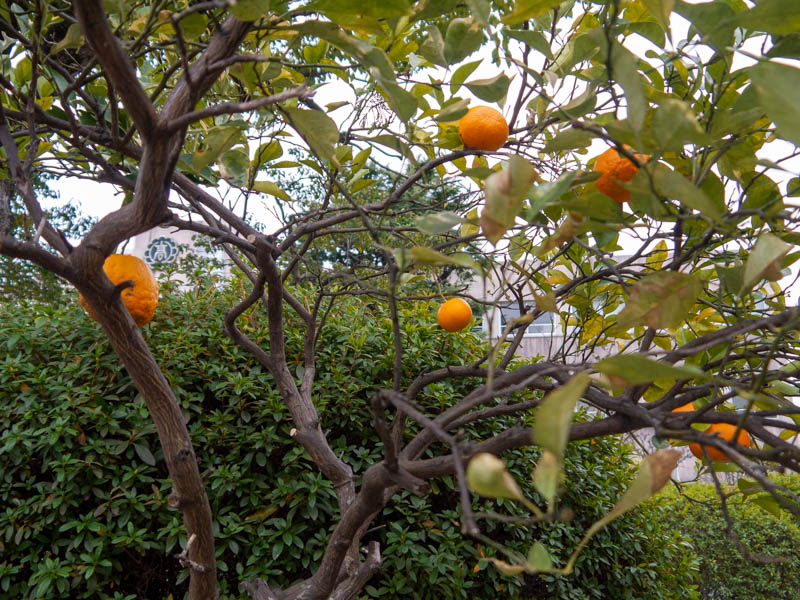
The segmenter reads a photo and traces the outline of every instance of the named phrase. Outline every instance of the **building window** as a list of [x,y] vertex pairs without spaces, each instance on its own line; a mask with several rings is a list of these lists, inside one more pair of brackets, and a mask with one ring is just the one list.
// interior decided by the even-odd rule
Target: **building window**
[[[527,328],[524,335],[527,337],[539,337],[552,336],[556,334],[558,330],[558,314],[550,312],[545,312],[537,317]],[[500,326],[497,335],[500,335],[504,331],[507,324],[520,316],[519,308],[516,306],[499,306],[500,318]]]

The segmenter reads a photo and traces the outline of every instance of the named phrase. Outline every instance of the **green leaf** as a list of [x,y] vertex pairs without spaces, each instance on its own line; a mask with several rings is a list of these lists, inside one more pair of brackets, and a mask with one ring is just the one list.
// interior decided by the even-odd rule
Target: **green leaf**
[[183,34],[187,39],[192,40],[201,36],[207,29],[207,18],[203,15],[199,13],[192,13],[181,19],[180,24],[181,30]]
[[425,265],[454,265],[468,268],[479,271],[480,267],[472,258],[469,254],[463,253],[455,253],[450,255],[446,255],[430,248],[419,246],[415,246],[408,251],[408,255],[414,263]]
[[762,62],[749,69],[749,74],[759,98],[769,117],[775,123],[779,135],[795,144],[800,145],[800,102],[798,102],[797,90],[800,89],[800,70],[786,65],[770,62]]
[[389,103],[394,111],[404,123],[413,117],[416,112],[418,105],[417,98],[397,84],[387,79],[381,78],[376,78],[382,90],[389,101]]
[[396,151],[409,160],[413,164],[415,164],[415,158],[408,145],[396,136],[387,134],[381,134],[368,139],[374,143],[375,143],[385,146]]
[[394,18],[404,16],[409,12],[410,4],[407,0],[314,0],[307,5],[308,9],[315,10],[340,19],[351,17]]
[[446,105],[435,118],[436,121],[443,122],[455,121],[459,119],[468,112],[469,99],[461,99],[455,98],[456,101]]
[[638,132],[643,124],[648,104],[645,96],[641,78],[638,72],[638,58],[618,43],[613,43],[611,55],[612,75],[623,88],[627,102],[628,119],[634,131]]
[[51,56],[69,48],[80,48],[84,43],[82,30],[79,24],[73,23],[68,28],[64,38],[56,44],[51,47],[49,54]]
[[482,61],[481,59],[476,61],[468,62],[458,67],[453,74],[450,81],[450,90],[451,94],[455,94],[469,75],[478,67]]
[[467,6],[471,15],[475,17],[478,22],[484,27],[488,27],[489,25],[490,5],[488,0],[466,0]]
[[465,85],[474,95],[483,100],[489,102],[498,102],[506,96],[511,81],[503,72],[495,77],[467,82]]
[[302,34],[314,36],[326,40],[354,58],[364,66],[370,69],[370,73],[375,77],[374,67],[380,76],[390,81],[394,81],[395,74],[392,64],[384,51],[368,42],[349,35],[339,26],[335,23],[320,21],[307,21],[292,27]]
[[153,455],[147,446],[141,443],[134,443],[134,448],[136,453],[143,462],[151,466],[155,466],[156,461]]
[[740,295],[748,291],[759,281],[763,278],[774,280],[780,278],[781,259],[793,249],[791,245],[769,233],[763,233],[758,239],[745,264],[743,280],[739,291]]
[[255,21],[261,19],[269,14],[269,0],[236,0],[230,3],[230,12],[237,18],[243,21]]
[[563,457],[568,439],[570,425],[576,404],[590,384],[589,372],[581,371],[574,376],[567,383],[548,394],[536,410],[533,431],[533,442],[552,453],[559,462]]
[[435,213],[421,216],[415,220],[415,226],[421,231],[433,235],[440,235],[448,232],[454,227],[464,222],[462,217],[450,211],[443,211]]
[[653,116],[653,133],[660,148],[664,151],[680,152],[685,144],[689,143],[700,145],[708,143],[709,137],[700,126],[690,105],[676,98],[667,98],[656,109]]
[[765,494],[752,497],[749,500],[760,508],[776,517],[780,518],[782,514],[781,508],[778,502],[769,494]]
[[588,147],[592,142],[594,138],[594,134],[590,132],[570,127],[559,133],[545,144],[543,151],[547,153],[553,153]]
[[742,27],[752,30],[764,31],[771,34],[784,35],[800,32],[800,12],[797,6],[785,0],[759,0],[751,10],[739,13],[736,18],[736,22]]
[[535,173],[535,169],[530,162],[518,155],[513,155],[509,160],[507,164],[502,170],[491,175],[485,180],[484,185],[486,200],[481,216],[481,227],[488,240],[495,244],[499,241],[507,230],[512,227],[523,206],[523,202],[532,184]]
[[472,17],[458,18],[451,20],[447,28],[445,36],[444,56],[448,64],[454,64],[459,62],[477,50],[482,44],[484,40],[484,36],[482,28],[477,20]]
[[500,498],[516,500],[524,500],[524,497],[517,483],[507,470],[503,461],[492,454],[486,453],[479,453],[472,457],[467,466],[466,473],[467,484],[470,489],[483,497],[492,498]]
[[789,197],[800,197],[800,177],[796,177],[789,180],[787,184],[787,194],[785,194]]
[[428,34],[420,48],[420,52],[425,59],[436,65],[447,67],[448,65],[444,55],[444,40],[438,28],[432,25],[428,29]]
[[562,0],[516,0],[513,11],[504,17],[503,16],[502,22],[507,25],[513,25],[538,16],[558,6]]
[[548,182],[540,184],[532,188],[528,195],[531,205],[531,217],[534,217],[542,211],[545,207],[559,199],[570,187],[578,172],[574,171],[563,173],[555,182]]
[[707,375],[701,370],[692,366],[677,366],[651,359],[642,354],[633,353],[618,355],[604,359],[595,364],[595,369],[599,372],[626,380],[629,384],[636,385],[652,382],[656,380],[667,379],[673,380],[680,379],[691,379],[695,378],[708,379]]
[[208,133],[203,139],[203,144],[204,148],[195,152],[192,159],[192,166],[197,171],[201,171],[209,165],[217,161],[221,154],[229,149],[238,142],[243,139],[241,127],[234,125],[229,126],[211,128]]
[[544,572],[549,572],[553,570],[553,564],[552,559],[548,551],[541,542],[536,541],[531,547],[528,554],[526,564],[526,570],[531,573]]
[[562,468],[560,460],[550,451],[544,450],[537,463],[533,475],[533,480],[537,489],[549,505],[553,502],[556,496],[562,475]]
[[334,149],[339,139],[339,133],[337,125],[328,115],[321,111],[295,108],[287,108],[285,109],[298,131],[305,139],[313,150],[323,159],[330,160],[334,155]]
[[580,117],[591,111],[595,108],[597,100],[596,86],[589,84],[585,92],[575,98],[566,104],[557,108],[555,115],[561,118],[572,120]]
[[521,42],[545,55],[551,61],[554,57],[550,45],[543,33],[538,31],[524,30],[517,30],[503,29],[504,35]]
[[689,33],[690,39],[696,31],[701,35],[703,43],[708,44],[723,55],[729,52],[727,48],[732,45],[735,28],[735,12],[729,4],[723,1],[718,1],[694,4],[683,1],[678,1],[673,9],[692,24]]
[[[698,211],[704,216],[714,221],[720,221],[724,209],[707,197],[705,193],[682,174],[672,170],[659,163],[653,167],[653,179],[656,191],[663,196],[679,200],[684,205]],[[645,174],[636,174],[637,181],[641,182]]]
[[261,145],[255,155],[252,164],[253,168],[256,170],[260,169],[263,165],[282,156],[283,154],[283,150],[281,145],[276,139]]
[[737,488],[741,491],[746,495],[763,491],[763,488],[760,483],[750,480],[743,478],[737,479]]
[[668,32],[670,31],[670,16],[675,4],[675,0],[642,0],[642,3],[663,29]]
[[744,265],[738,265],[730,267],[724,267],[718,264],[715,268],[719,280],[726,292],[733,294],[738,295],[742,285],[744,274]]
[[221,170],[225,171],[224,177],[231,180],[238,185],[246,185],[248,182],[248,178],[250,163],[247,153],[239,149],[233,149],[227,151],[221,155],[219,162],[221,166]]
[[275,183],[271,181],[256,181],[252,186],[254,190],[260,193],[271,195],[287,202],[292,202],[292,198],[282,189]]
[[644,325],[655,329],[664,328],[672,329],[677,327],[687,318],[689,311],[702,291],[703,287],[702,279],[694,275],[671,271],[654,273],[645,277],[634,285],[628,302],[618,317],[617,325],[625,330],[635,326]]

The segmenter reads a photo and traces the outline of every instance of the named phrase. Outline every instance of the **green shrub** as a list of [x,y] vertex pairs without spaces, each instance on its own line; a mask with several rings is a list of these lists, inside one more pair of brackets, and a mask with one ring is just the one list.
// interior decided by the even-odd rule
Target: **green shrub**
[[[180,598],[186,590],[186,574],[174,556],[186,542],[180,516],[165,503],[171,489],[155,431],[143,403],[96,324],[72,300],[59,306],[12,304],[0,305],[0,552],[0,598]],[[222,599],[240,598],[237,583],[260,576],[282,586],[311,573],[322,552],[336,516],[335,493],[290,435],[291,419],[269,375],[221,333],[220,322],[236,293],[204,286],[180,295],[167,285],[156,318],[143,330],[181,405],[203,470],[214,515]],[[570,578],[503,578],[483,558],[491,554],[460,534],[458,500],[450,478],[433,482],[433,493],[423,498],[399,494],[366,537],[381,540],[385,568],[367,584],[363,598],[488,598],[502,591],[504,597],[613,598],[690,598],[691,558],[680,539],[645,512],[634,511],[614,523],[588,546]],[[360,473],[381,456],[381,449],[370,424],[369,401],[373,390],[392,381],[391,328],[383,306],[341,298],[330,315],[319,346],[316,402],[333,447]],[[490,523],[488,533],[524,548],[540,537],[563,559],[591,522],[608,510],[628,482],[632,468],[627,449],[612,438],[570,445],[566,502],[577,512],[576,521],[512,531]],[[463,363],[480,354],[480,340],[470,334],[445,335],[436,328],[434,310],[423,306],[404,309],[407,378],[446,363]],[[433,385],[419,401],[433,413],[462,395],[469,381]],[[292,365],[302,364],[301,331],[289,322],[287,354]],[[508,453],[522,480],[528,480],[535,451],[528,449]],[[242,319],[242,327],[259,342],[266,340],[264,317],[254,312]],[[485,438],[511,423],[484,424],[474,434]]]
[[[726,535],[726,524],[720,509],[720,502],[712,484],[683,484],[681,494],[671,486],[651,504],[662,514],[665,524],[678,529],[691,539],[692,546],[699,557],[699,590],[703,600],[800,600],[800,526],[786,512],[779,518],[767,512],[741,495],[735,495],[728,500],[728,508],[740,540],[751,553],[783,558],[781,562],[766,565],[746,559]],[[780,482],[800,491],[800,475],[782,476]]]

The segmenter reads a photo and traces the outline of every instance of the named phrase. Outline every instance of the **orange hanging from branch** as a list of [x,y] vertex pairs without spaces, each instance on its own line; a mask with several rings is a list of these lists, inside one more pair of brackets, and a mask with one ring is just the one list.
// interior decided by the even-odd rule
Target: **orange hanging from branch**
[[[704,433],[719,437],[729,442],[733,441],[737,426],[726,423],[714,423]],[[730,458],[726,454],[719,450],[710,446],[704,445],[710,459],[715,462],[730,462]],[[740,446],[751,447],[751,438],[746,430],[741,429],[736,439],[736,444]],[[704,459],[703,445],[694,442],[690,447],[691,452],[699,459]]]
[[448,332],[456,332],[465,328],[470,322],[472,318],[472,312],[471,308],[467,302],[460,298],[452,298],[440,306],[437,316],[440,326]]
[[[614,148],[610,148],[597,157],[593,170],[601,173],[601,177],[595,181],[596,188],[602,193],[619,203],[630,202],[630,192],[621,186],[618,182],[629,182],[635,175],[638,169],[635,163],[619,154]],[[647,162],[649,155],[635,154],[636,159],[642,162]]]
[[466,148],[488,151],[495,151],[504,145],[509,135],[509,127],[503,115],[496,109],[485,106],[477,106],[470,109],[460,120],[458,126],[458,132],[461,140]]
[[[132,255],[112,254],[104,262],[103,269],[107,277],[114,285],[130,280],[135,284],[122,290],[121,295],[123,302],[138,326],[144,326],[153,318],[158,301],[158,283],[148,265],[141,259]],[[79,300],[81,305],[93,319],[98,320],[84,298],[80,295]]]

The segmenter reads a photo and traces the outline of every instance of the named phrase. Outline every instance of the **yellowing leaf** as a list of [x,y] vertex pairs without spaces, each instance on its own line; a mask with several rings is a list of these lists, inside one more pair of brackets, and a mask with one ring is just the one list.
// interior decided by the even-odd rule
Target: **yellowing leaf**
[[769,233],[764,233],[758,239],[745,264],[743,280],[740,291],[740,295],[750,290],[760,279],[765,278],[772,280],[780,278],[780,264],[783,257],[788,254],[793,247],[779,238]]
[[561,4],[561,0],[517,0],[514,4],[514,8],[511,13],[502,18],[502,22],[508,25],[513,25],[538,16],[552,9]]
[[633,385],[648,383],[658,380],[669,380],[699,378],[704,380],[708,378],[707,374],[698,368],[691,366],[677,366],[651,359],[641,354],[632,353],[618,355],[600,360],[595,366],[596,370],[607,375],[621,378]]
[[334,148],[339,139],[339,132],[336,123],[322,111],[293,108],[285,108],[287,112],[299,133],[303,136],[313,150],[323,159],[330,160],[334,155]]
[[536,419],[533,429],[533,439],[536,444],[552,453],[559,462],[562,458],[567,444],[570,426],[575,406],[589,385],[590,379],[588,372],[583,371],[576,374],[565,384],[547,395],[540,406],[536,410]]
[[292,202],[292,198],[282,189],[278,185],[271,181],[256,181],[253,185],[253,189],[258,192],[274,196],[287,202]]
[[702,291],[703,287],[702,280],[693,275],[676,272],[657,272],[645,277],[634,285],[628,303],[619,315],[617,323],[620,328],[627,329],[639,325],[646,325],[655,329],[662,328],[674,329],[687,318],[689,311]]
[[499,241],[508,229],[512,227],[522,208],[524,201],[536,175],[536,171],[530,162],[520,156],[513,155],[504,169],[489,176],[484,182],[485,186],[486,203],[481,214],[481,227],[488,240],[495,244]]

